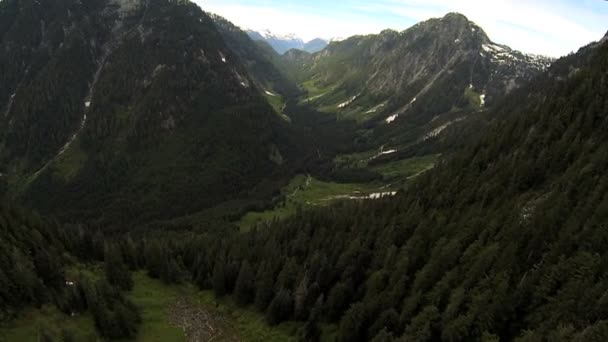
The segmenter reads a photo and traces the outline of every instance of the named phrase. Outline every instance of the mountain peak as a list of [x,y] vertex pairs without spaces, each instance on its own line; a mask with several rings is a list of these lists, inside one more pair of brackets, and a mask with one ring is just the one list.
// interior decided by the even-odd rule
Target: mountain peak
[[603,43],[608,42],[608,31],[605,36],[600,40],[600,43]]
[[464,15],[460,13],[456,12],[451,12],[447,14],[441,19],[446,20],[454,20],[459,21],[470,22],[470,20]]
[[258,31],[248,30],[247,33],[253,40],[260,40],[265,41],[272,46],[275,51],[280,54],[283,54],[291,49],[298,49],[313,53],[322,50],[327,46],[329,42],[320,38],[314,39],[308,42],[303,41],[302,39],[295,34],[291,33],[292,34],[279,35],[274,33],[270,30]]

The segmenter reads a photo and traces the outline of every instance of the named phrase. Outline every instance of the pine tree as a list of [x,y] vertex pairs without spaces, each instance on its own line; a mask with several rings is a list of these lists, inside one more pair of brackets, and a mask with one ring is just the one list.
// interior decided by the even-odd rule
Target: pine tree
[[227,292],[226,279],[226,270],[227,266],[225,260],[219,258],[213,269],[212,282],[213,289],[216,296],[220,297],[224,296]]
[[253,271],[248,261],[245,260],[242,264],[236,283],[234,294],[235,299],[237,304],[241,306],[245,306],[253,301],[255,293],[254,292],[254,276]]
[[319,342],[321,339],[321,331],[319,327],[319,322],[321,318],[321,312],[323,304],[323,297],[321,294],[318,298],[314,306],[311,311],[308,319],[304,326],[299,330],[298,335],[298,340],[304,342]]
[[275,325],[280,323],[291,319],[291,315],[293,308],[293,299],[289,291],[285,289],[281,289],[269,305],[266,311],[266,318],[267,322],[271,325]]
[[255,298],[255,305],[257,309],[264,312],[272,300],[274,295],[274,277],[270,263],[264,262],[258,271],[257,279],[255,287],[256,291]]
[[340,322],[339,329],[339,341],[350,342],[365,341],[367,336],[366,331],[367,327],[368,313],[365,303],[360,303],[353,304],[346,312]]
[[109,283],[118,287],[125,291],[130,291],[133,286],[133,281],[131,275],[131,273],[123,260],[120,249],[115,245],[107,244],[105,249],[104,266],[106,278]]

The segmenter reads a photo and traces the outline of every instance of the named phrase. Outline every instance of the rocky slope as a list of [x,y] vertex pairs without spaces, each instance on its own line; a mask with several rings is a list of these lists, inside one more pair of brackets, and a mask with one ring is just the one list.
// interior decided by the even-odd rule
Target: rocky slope
[[[391,125],[395,126],[427,124],[442,114],[462,110],[481,110],[527,82],[550,65],[552,61],[547,58],[525,54],[492,42],[482,29],[462,15],[451,13],[440,19],[433,19],[418,24],[402,32],[387,30],[378,35],[352,37],[344,41],[332,43],[324,51],[311,55],[289,53],[284,56],[285,63],[290,63],[294,74],[309,92],[304,101],[322,110],[337,113],[341,117],[366,122],[374,122],[378,125]],[[394,134],[383,129],[384,135]]]

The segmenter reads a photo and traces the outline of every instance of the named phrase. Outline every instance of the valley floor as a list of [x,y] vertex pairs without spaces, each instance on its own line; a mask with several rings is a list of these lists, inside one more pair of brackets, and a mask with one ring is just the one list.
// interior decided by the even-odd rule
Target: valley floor
[[[320,180],[307,175],[298,175],[286,186],[282,189],[283,201],[271,209],[262,212],[252,211],[243,216],[238,223],[241,230],[245,231],[257,224],[277,219],[284,219],[296,213],[297,209],[318,206],[326,206],[341,200],[372,200],[387,196],[391,196],[404,187],[408,181],[433,168],[440,155],[430,155],[422,157],[416,157],[403,160],[397,160],[370,167],[370,170],[382,175],[382,180],[365,183],[340,183]],[[336,160],[336,164],[343,163],[358,164],[354,167],[366,167],[369,160],[374,156],[376,152],[371,152],[339,156]]]

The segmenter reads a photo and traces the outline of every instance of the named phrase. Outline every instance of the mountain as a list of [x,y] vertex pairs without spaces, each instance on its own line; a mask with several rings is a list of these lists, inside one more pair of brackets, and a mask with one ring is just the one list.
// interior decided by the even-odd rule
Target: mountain
[[[387,30],[377,35],[357,36],[338,42],[334,42],[322,51],[308,56],[300,54],[295,59],[293,54],[284,56],[285,63],[290,63],[293,75],[308,93],[300,100],[322,111],[336,113],[341,119],[352,119],[377,128],[376,136],[385,142],[401,143],[423,138],[441,127],[463,118],[454,114],[461,111],[476,112],[492,106],[505,95],[525,84],[551,65],[552,59],[525,54],[493,42],[480,27],[461,14],[451,13],[442,18],[428,20],[402,32]],[[415,136],[403,137],[404,132],[411,133],[414,129],[420,130]]]
[[[205,253],[192,271],[201,275],[213,265],[213,274],[197,279],[201,286],[214,289],[218,295],[230,294],[244,306],[253,303],[272,325],[291,320],[302,321],[302,340],[376,341],[604,341],[608,335],[608,263],[606,222],[608,218],[608,101],[608,84],[605,76],[608,71],[608,43],[603,41],[557,61],[530,83],[513,91],[487,114],[497,119],[483,131],[478,140],[438,166],[395,197],[338,204],[332,207],[299,212],[289,219],[260,226],[249,233],[226,237],[211,250],[184,243],[182,248],[171,246],[177,251],[192,248]],[[193,241],[196,235],[187,233],[177,241]],[[336,329],[327,334],[321,326],[335,325]],[[245,282],[256,275],[257,282]]]
[[300,148],[290,127],[270,106],[245,66],[226,44],[212,19],[191,2],[162,0],[139,1],[99,0],[50,2],[7,0],[0,3],[0,73],[0,106],[5,114],[0,119],[0,171],[12,194],[40,211],[76,221],[95,220],[112,223],[142,222],[167,219],[200,211],[237,198],[239,202],[227,208],[241,208],[271,195],[289,173],[291,161],[300,157]]
[[319,38],[314,39],[308,42],[305,42],[294,34],[282,35],[277,35],[268,30],[260,32],[249,30],[247,32],[251,39],[258,41],[266,41],[277,53],[282,54],[292,49],[297,49],[306,51],[310,53],[314,53],[322,50],[330,43],[326,40]]
[[258,88],[263,90],[265,95],[272,97],[277,97],[276,95],[287,97],[295,96],[299,94],[299,90],[297,86],[288,76],[287,72],[281,67],[282,61],[279,54],[269,45],[263,41],[257,41],[251,38],[248,34],[225,19],[216,15],[211,15],[219,31],[222,35],[227,45],[240,61],[248,70],[249,75],[254,79],[258,86]]
[[320,38],[316,38],[308,42],[303,45],[302,50],[303,50],[310,53],[314,53],[323,50],[329,43],[328,41]]

